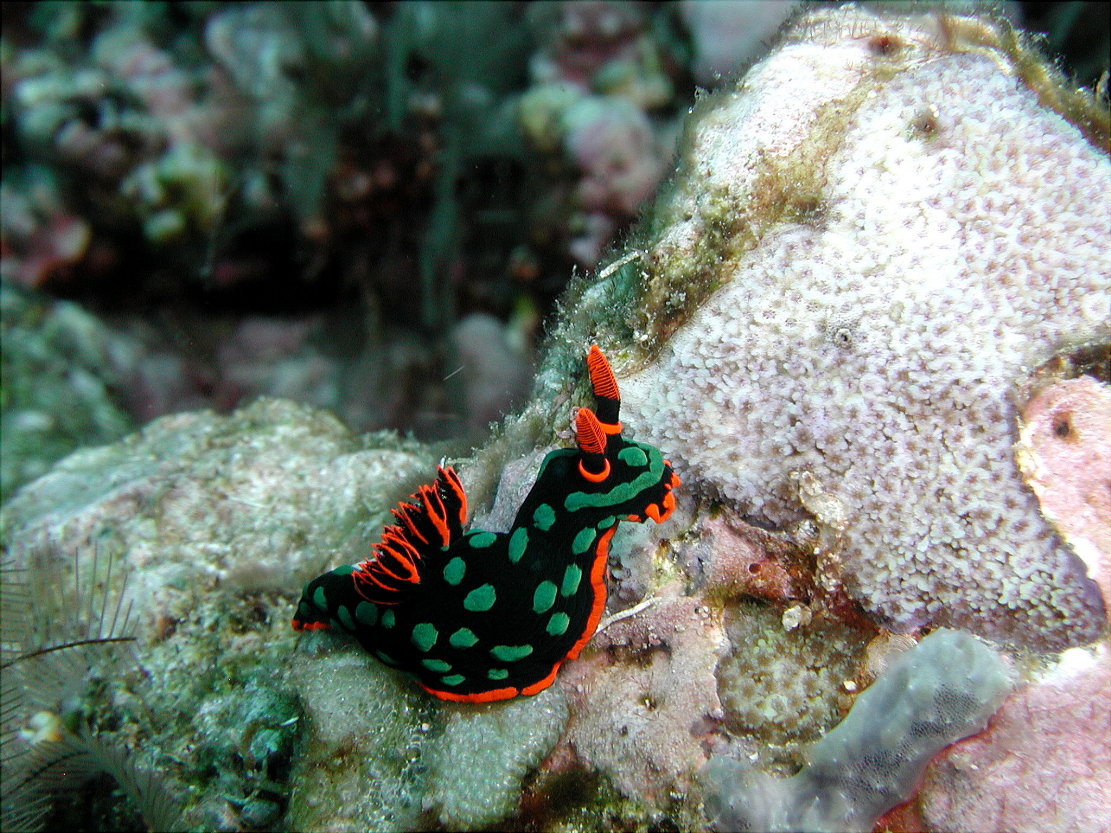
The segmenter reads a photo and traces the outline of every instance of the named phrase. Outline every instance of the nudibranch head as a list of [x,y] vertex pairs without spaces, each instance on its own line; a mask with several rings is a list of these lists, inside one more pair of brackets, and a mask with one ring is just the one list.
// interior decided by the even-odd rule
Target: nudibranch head
[[402,503],[394,512],[397,523],[386,528],[370,559],[325,573],[306,586],[292,624],[296,629],[337,628],[351,633],[380,661],[414,675],[427,691],[445,700],[484,702],[534,694],[551,685],[562,662],[576,657],[594,634],[605,608],[608,548],[620,521],[666,520],[674,508],[673,488],[680,482],[657,448],[624,438],[619,420],[620,398],[616,380],[602,352],[594,345],[586,357],[596,406],[576,413],[577,448],[555,450],[545,457],[536,481],[506,534],[466,529],[466,497],[453,469],[438,468],[436,481],[417,490],[411,503]]

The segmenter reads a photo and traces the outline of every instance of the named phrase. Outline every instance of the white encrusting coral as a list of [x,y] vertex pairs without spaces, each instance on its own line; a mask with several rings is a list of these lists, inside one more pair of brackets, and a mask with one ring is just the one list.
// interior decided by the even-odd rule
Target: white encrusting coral
[[[937,15],[885,19],[851,7],[804,16],[769,58],[701,114],[690,130],[686,165],[661,208],[675,218],[647,252],[648,273],[729,233],[739,240],[716,268],[721,287],[700,305],[641,373],[621,378],[626,416],[644,439],[666,450],[686,484],[775,525],[804,517],[788,475],[809,471],[850,509],[844,557],[848,588],[875,617],[896,630],[946,623],[1040,647],[1061,647],[1094,639],[1103,618],[1099,597],[1070,552],[1046,523],[1014,464],[1015,385],[1058,352],[1111,337],[1111,247],[1111,164],[1068,119],[1040,105],[1038,94],[1019,79],[1019,56],[983,21]],[[788,193],[804,180],[812,198],[785,214],[760,201],[772,180]]]

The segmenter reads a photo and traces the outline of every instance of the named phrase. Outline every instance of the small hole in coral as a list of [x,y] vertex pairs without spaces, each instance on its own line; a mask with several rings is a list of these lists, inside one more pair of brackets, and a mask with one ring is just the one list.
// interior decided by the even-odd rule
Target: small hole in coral
[[762,569],[762,565],[758,563],[753,563],[748,566],[748,571],[753,574],[759,573]]
[[918,135],[927,138],[932,138],[938,133],[939,125],[935,114],[928,109],[917,114],[912,123],[912,129]]
[[1068,438],[1072,433],[1069,414],[1064,414],[1057,417],[1053,423],[1053,431],[1056,436],[1060,438]]
[[890,57],[899,51],[903,45],[901,40],[896,36],[889,34],[883,34],[871,37],[868,41],[868,47],[874,54],[886,57]]

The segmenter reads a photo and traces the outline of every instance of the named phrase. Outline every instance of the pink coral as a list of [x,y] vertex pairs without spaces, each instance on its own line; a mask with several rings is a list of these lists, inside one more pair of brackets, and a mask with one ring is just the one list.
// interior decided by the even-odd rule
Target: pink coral
[[645,22],[640,9],[627,5],[590,0],[586,2],[564,3],[549,7],[534,16],[537,29],[548,29],[549,41],[532,60],[532,74],[538,80],[575,84],[589,91],[597,73],[613,60],[635,57]]
[[684,0],[680,5],[680,13],[691,34],[694,50],[692,73],[698,84],[709,87],[732,75],[766,49],[766,44],[772,40],[777,30],[799,4],[793,0],[750,0],[744,3],[730,2],[707,3],[700,0]]
[[703,576],[708,587],[722,589],[731,595],[744,594],[771,601],[782,602],[807,598],[809,592],[801,580],[792,574],[784,564],[774,556],[775,545],[768,534],[737,521],[719,517],[702,522],[700,545],[692,551],[701,564]]
[[571,245],[572,252],[580,262],[590,264],[595,262],[617,226],[631,218],[642,203],[651,196],[665,172],[665,156],[661,151],[646,115],[627,100],[615,97],[587,96],[572,104],[562,115],[566,154],[581,172],[575,191],[576,202],[585,215],[583,231]]
[[678,582],[660,589],[657,602],[646,610],[611,625],[596,635],[581,660],[567,665],[559,678],[571,702],[572,716],[564,736],[585,763],[609,775],[620,792],[649,803],[666,804],[673,788],[689,786],[691,775],[707,760],[703,745],[723,715],[714,672],[727,644],[720,616],[694,597],[680,596]]
[[1005,702],[984,733],[951,747],[929,766],[919,802],[930,830],[1025,831],[1052,833],[1109,831],[1108,812],[1111,803],[1111,656],[1105,643],[1092,653],[1081,649],[1070,650],[1050,678],[1012,694]]
[[1087,376],[1058,382],[1038,393],[1023,409],[1019,442],[1016,447],[1016,460],[1025,479],[1038,497],[1042,511],[1085,563],[1089,577],[1099,586],[1107,611],[1111,616],[1111,388]]

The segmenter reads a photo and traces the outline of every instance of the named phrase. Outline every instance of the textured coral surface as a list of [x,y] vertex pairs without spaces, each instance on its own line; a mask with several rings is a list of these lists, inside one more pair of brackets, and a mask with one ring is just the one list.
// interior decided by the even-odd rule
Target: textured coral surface
[[1100,588],[1107,612],[1111,614],[1111,387],[1088,376],[1061,381],[1038,393],[1023,409],[1021,430],[1016,455],[1021,471],[1039,499],[1042,510],[1085,563],[1088,575]]
[[[670,198],[675,220],[650,253],[650,282],[666,280],[667,263],[696,254],[712,236],[734,234],[734,250],[718,245],[720,289],[701,305],[640,374],[622,382],[629,418],[649,441],[668,451],[688,485],[777,525],[802,516],[788,473],[808,470],[849,506],[845,559],[851,592],[880,620],[899,630],[946,623],[1033,645],[1060,646],[1088,641],[1099,631],[1103,609],[1082,568],[1040,515],[1034,496],[1021,480],[1012,455],[1016,415],[1009,397],[1029,369],[1071,345],[1110,336],[1111,254],[1104,235],[1111,224],[1111,161],[1011,75],[1006,54],[986,47],[964,52],[937,33],[933,18],[885,20],[852,10],[807,18],[788,41],[694,124],[687,156],[691,164]],[[760,206],[769,182],[792,177],[808,183],[808,202],[797,195],[793,214]],[[736,231],[721,231],[722,216],[732,216]]]
[[640,614],[610,625],[597,636],[582,661],[571,665],[560,679],[572,702],[573,713],[566,736],[582,761],[607,774],[623,794],[651,804],[665,805],[669,790],[688,787],[695,771],[707,760],[701,740],[722,713],[713,674],[726,642],[720,616],[692,597],[679,596],[675,584],[662,588],[656,604]]
[[1105,833],[1111,826],[1111,660],[1106,643],[1090,653],[1078,648],[1066,653],[1064,662],[1045,679],[1012,694],[993,718],[988,730],[949,749],[927,770],[920,806],[931,831],[1002,830],[1024,833]]
[[994,651],[964,632],[942,629],[929,634],[916,647],[899,656],[871,687],[858,697],[846,718],[807,751],[808,764],[791,778],[777,779],[752,768],[747,761],[716,758],[707,769],[707,808],[719,828],[750,831],[848,833],[869,831],[883,813],[909,798],[930,759],[948,744],[982,730],[1011,687],[1003,662]]
[[48,544],[59,569],[65,569],[75,549],[92,559],[89,542],[109,529],[123,544],[132,573],[128,586],[138,613],[145,617],[192,608],[202,588],[212,589],[225,583],[253,591],[286,588],[294,575],[305,575],[334,559],[359,553],[359,523],[366,510],[383,514],[409,483],[417,483],[429,466],[428,459],[399,450],[362,450],[354,436],[333,415],[284,400],[262,399],[226,418],[202,411],[163,417],[117,444],[77,451],[3,505],[4,536],[20,561],[31,546]]
[[822,622],[788,631],[783,627],[779,611],[753,603],[739,604],[726,618],[727,633],[731,644],[731,653],[718,665],[719,692],[726,711],[727,724],[737,734],[754,736],[764,743],[778,746],[797,741],[815,741],[836,723],[847,700],[844,682],[852,679],[860,651],[859,642],[843,625]]

